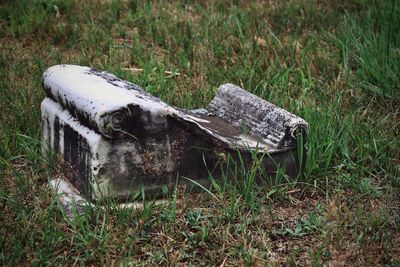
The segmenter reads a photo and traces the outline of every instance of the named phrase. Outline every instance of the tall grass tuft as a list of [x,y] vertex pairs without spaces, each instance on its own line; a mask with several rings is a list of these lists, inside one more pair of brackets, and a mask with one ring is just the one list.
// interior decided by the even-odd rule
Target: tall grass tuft
[[360,88],[372,93],[391,98],[400,99],[400,6],[400,2],[395,0],[389,0],[387,1],[372,1],[372,3],[364,3],[365,10],[357,17],[353,15],[348,15],[345,20],[343,30],[344,31],[342,39],[348,46],[346,50],[348,51],[349,66],[355,68],[354,74]]

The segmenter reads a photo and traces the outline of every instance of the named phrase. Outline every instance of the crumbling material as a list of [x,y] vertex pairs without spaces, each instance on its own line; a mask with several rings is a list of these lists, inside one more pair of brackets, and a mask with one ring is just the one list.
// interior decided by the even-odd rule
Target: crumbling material
[[206,186],[210,174],[217,178],[221,176],[221,167],[226,167],[226,159],[228,155],[235,161],[239,161],[238,157],[239,153],[244,162],[251,162],[251,151],[265,155],[263,162],[268,175],[275,175],[279,165],[290,176],[297,175],[305,163],[306,150],[302,148],[301,165],[299,159],[297,133],[301,134],[303,141],[307,138],[308,125],[304,120],[232,84],[225,84],[220,87],[216,96],[206,109],[189,111],[168,105],[145,91],[137,85],[120,79],[109,73],[90,68],[73,65],[58,65],[50,68],[43,74],[43,84],[47,96],[41,104],[43,125],[42,134],[42,151],[49,158],[53,150],[62,157],[66,178],[85,198],[96,201],[105,198],[126,199],[142,189],[149,195],[159,195],[164,187],[171,188],[175,186],[177,177],[187,177]]

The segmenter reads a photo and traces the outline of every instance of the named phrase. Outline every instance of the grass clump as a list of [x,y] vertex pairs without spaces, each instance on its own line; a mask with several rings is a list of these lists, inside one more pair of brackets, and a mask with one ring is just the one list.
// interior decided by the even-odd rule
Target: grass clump
[[372,4],[366,2],[362,4],[362,11],[360,17],[354,17],[350,15],[345,17],[343,36],[341,38],[346,50],[345,57],[347,67],[356,69],[354,72],[355,78],[360,87],[368,92],[386,97],[400,99],[400,79],[398,74],[400,70],[400,37],[398,33],[400,30],[400,5],[398,1],[373,1]]

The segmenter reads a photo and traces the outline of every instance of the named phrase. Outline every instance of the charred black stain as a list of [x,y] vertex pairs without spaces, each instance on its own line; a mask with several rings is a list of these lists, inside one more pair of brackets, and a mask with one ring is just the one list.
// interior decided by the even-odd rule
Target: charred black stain
[[64,160],[72,165],[72,169],[65,170],[70,172],[66,174],[72,184],[82,192],[84,196],[90,197],[91,190],[89,182],[91,174],[91,166],[90,162],[91,154],[90,148],[85,138],[67,124],[63,124],[64,138]]
[[[49,137],[50,136],[53,134],[51,130],[51,126],[49,118],[47,116],[46,120],[46,124],[45,122],[47,133],[49,133]],[[49,143],[45,144],[47,148],[51,148],[49,146],[51,145],[50,140],[47,140],[45,141]]]
[[297,143],[296,139],[292,137],[290,130],[290,128],[286,127],[285,129],[285,133],[284,135],[279,142],[277,146],[278,148],[291,147],[295,146]]
[[65,99],[59,95],[55,98],[50,92],[52,91],[48,90],[49,93],[48,97],[54,101],[58,103],[65,109],[69,111],[71,115],[75,118],[83,125],[99,134],[100,133],[96,123],[91,120],[90,118],[90,114],[76,107],[75,103],[74,102],[67,99],[63,100]]
[[[110,180],[112,188],[118,192],[125,192],[125,196],[119,195],[123,198],[129,198],[129,195],[140,189],[142,185],[148,188],[152,188],[153,195],[160,193],[163,185],[173,185],[178,171],[177,167],[172,170],[163,169],[168,165],[169,157],[173,160],[175,165],[179,167],[183,151],[183,145],[186,141],[187,133],[172,119],[170,127],[167,132],[159,133],[149,136],[142,136],[133,142],[120,139],[112,140],[111,150],[108,154],[108,160],[105,167],[103,175],[107,177],[115,177]],[[133,150],[124,151],[120,149],[127,146],[136,148]],[[125,166],[122,171],[119,167],[121,164]]]
[[90,119],[90,114],[76,107],[75,103],[73,101],[66,99],[66,94],[64,94],[64,98],[60,95],[54,96],[51,92],[51,88],[43,84],[43,87],[46,93],[46,96],[62,106],[64,109],[68,110],[73,117],[79,120],[80,123],[90,129],[95,131],[96,133],[100,134],[100,132],[97,126],[97,124]]
[[54,139],[53,146],[55,151],[58,153],[60,152],[60,147],[59,149],[60,141],[60,123],[59,118],[57,115],[54,120],[54,134],[53,132]]
[[[112,188],[119,193],[120,200],[129,199],[130,194],[139,190],[144,185],[147,196],[161,196],[163,185],[172,190],[178,176],[189,177],[206,186],[210,185],[209,175],[211,174],[217,179],[221,179],[223,173],[229,180],[235,177],[234,168],[227,168],[229,162],[221,158],[221,154],[232,160],[230,164],[241,161],[244,165],[239,168],[251,168],[253,157],[250,151],[242,152],[229,148],[223,143],[215,140],[205,133],[199,133],[197,128],[193,125],[180,122],[170,116],[169,121],[169,130],[165,133],[152,136],[144,136],[132,143],[121,140],[113,140],[112,149],[109,153],[109,160],[103,170],[102,175],[113,178],[110,180]],[[285,168],[287,174],[295,176],[299,170],[298,160],[295,156],[298,150],[292,150],[263,157],[266,174],[275,175],[279,166]],[[165,170],[161,173],[155,173],[154,164],[159,158],[146,159],[144,155],[150,152],[155,152],[159,157],[168,156],[167,146],[172,147],[173,157],[176,161],[176,167],[171,171]],[[135,146],[135,153],[129,152],[121,153],[120,146]],[[133,158],[139,154],[143,161],[135,164]],[[123,172],[119,167],[122,162],[126,168]],[[259,176],[256,180],[262,182],[263,177]],[[188,183],[189,188],[195,185]],[[154,149],[159,149],[157,153]]]
[[[150,111],[142,109],[139,105],[129,104],[128,106],[119,109],[115,111],[103,113],[100,117],[103,122],[102,128],[108,129],[107,135],[112,138],[127,139],[132,139],[132,136],[136,137],[153,136],[167,132],[169,129],[171,124],[168,121],[166,117],[157,117],[155,121],[153,116]],[[117,125],[114,120],[116,116],[120,116],[120,121]]]

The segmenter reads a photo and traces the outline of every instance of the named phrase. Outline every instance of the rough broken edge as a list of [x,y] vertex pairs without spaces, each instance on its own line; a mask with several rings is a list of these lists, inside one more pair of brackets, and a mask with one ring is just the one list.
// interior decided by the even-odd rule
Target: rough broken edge
[[[61,206],[65,212],[66,216],[70,219],[74,219],[75,217],[80,215],[84,213],[89,208],[99,207],[100,208],[106,208],[103,206],[94,204],[83,197],[75,187],[69,182],[63,179],[59,178],[55,178],[49,182],[48,186],[56,195],[58,201]],[[121,203],[116,205],[114,209],[127,209],[136,210],[143,209],[145,205],[143,201],[134,201],[136,202]],[[154,205],[158,206],[169,203],[171,201],[168,199],[162,199],[153,201]]]

